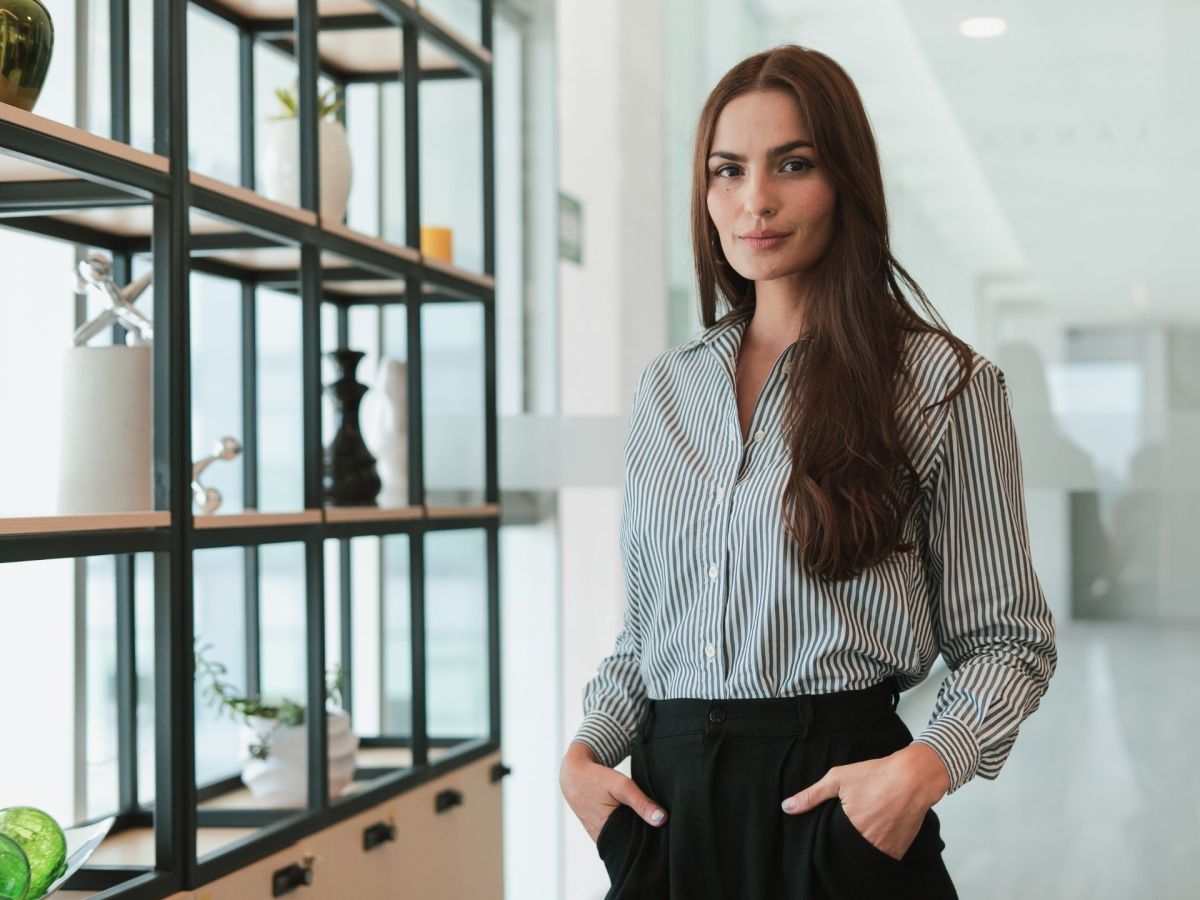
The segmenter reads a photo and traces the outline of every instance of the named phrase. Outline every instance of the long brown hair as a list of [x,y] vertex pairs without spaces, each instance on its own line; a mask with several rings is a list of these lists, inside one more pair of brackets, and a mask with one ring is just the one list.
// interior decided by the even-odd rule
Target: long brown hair
[[[814,573],[837,581],[852,578],[896,552],[911,553],[915,545],[900,540],[919,491],[918,472],[900,440],[897,411],[899,383],[910,380],[902,354],[906,332],[936,332],[951,343],[962,369],[958,385],[937,403],[947,402],[965,387],[970,378],[973,350],[950,332],[922,290],[891,253],[884,191],[876,145],[863,103],[849,75],[827,55],[796,45],[782,45],[746,58],[731,69],[712,90],[701,112],[695,142],[691,219],[703,325],[715,324],[719,294],[733,314],[755,304],[755,286],[719,257],[719,237],[707,210],[708,156],[718,116],[729,100],[751,91],[779,89],[795,97],[821,165],[837,190],[833,232],[828,249],[809,273],[809,302],[805,309],[806,349],[793,366],[785,415],[785,432],[793,463],[781,504],[787,530],[799,546],[804,566]],[[921,319],[900,288],[902,279],[941,327]]]

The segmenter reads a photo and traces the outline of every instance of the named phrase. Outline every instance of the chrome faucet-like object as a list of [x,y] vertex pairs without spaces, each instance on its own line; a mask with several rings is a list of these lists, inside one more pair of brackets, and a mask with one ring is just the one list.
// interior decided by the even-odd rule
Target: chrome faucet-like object
[[80,283],[77,293],[85,293],[89,288],[107,298],[110,305],[93,318],[79,327],[74,334],[74,346],[83,346],[92,337],[114,324],[120,323],[127,331],[126,342],[127,346],[145,346],[152,343],[153,329],[150,320],[132,305],[151,283],[153,276],[151,272],[147,272],[124,288],[118,288],[112,278],[112,260],[103,253],[92,251],[78,264],[78,278]]
[[210,455],[195,462],[193,466],[191,487],[194,501],[203,515],[215,512],[222,502],[222,496],[216,488],[203,486],[199,479],[202,472],[217,460],[233,460],[241,454],[242,446],[234,437],[226,436],[217,441]]

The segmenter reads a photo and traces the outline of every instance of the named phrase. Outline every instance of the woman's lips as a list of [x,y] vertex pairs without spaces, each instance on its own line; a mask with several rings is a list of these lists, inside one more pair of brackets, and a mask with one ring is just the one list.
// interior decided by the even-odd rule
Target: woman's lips
[[764,250],[773,248],[779,245],[789,236],[785,234],[768,237],[752,237],[743,235],[741,239],[754,249],[759,250]]

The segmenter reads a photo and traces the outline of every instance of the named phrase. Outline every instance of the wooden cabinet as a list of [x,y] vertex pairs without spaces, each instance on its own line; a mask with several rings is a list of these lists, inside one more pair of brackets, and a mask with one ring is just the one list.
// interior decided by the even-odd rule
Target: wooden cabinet
[[465,803],[451,811],[451,815],[457,815],[456,868],[457,897],[478,900],[500,900],[503,896],[503,836],[502,780],[491,781],[491,771],[494,765],[500,762],[500,753],[481,759],[478,764],[464,768],[462,777]]
[[[453,897],[480,900],[503,897],[501,780],[493,783],[490,779],[491,768],[500,761],[500,753],[494,753],[445,777],[421,786],[403,799],[416,805],[399,823],[397,860],[392,874],[394,892],[384,896],[399,898]],[[439,799],[443,809],[438,811]]]
[[[280,895],[305,900],[499,900],[503,897],[502,780],[492,782],[490,774],[502,755],[496,752],[308,837],[264,859],[195,890],[189,897],[195,900],[255,900],[272,897],[275,874],[289,867],[311,868],[311,881]],[[364,833],[371,828],[379,842],[370,850],[364,849]],[[390,837],[389,827],[394,826],[394,838]]]

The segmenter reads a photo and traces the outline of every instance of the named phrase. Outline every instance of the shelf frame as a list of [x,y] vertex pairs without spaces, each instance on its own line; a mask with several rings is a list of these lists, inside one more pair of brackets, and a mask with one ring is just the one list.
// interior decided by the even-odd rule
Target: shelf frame
[[[238,27],[240,185],[226,184],[188,169],[187,2],[153,0],[153,153],[130,147],[130,0],[109,0],[110,139],[8,107],[0,107],[0,151],[48,170],[45,179],[9,181],[0,204],[0,225],[111,251],[118,276],[127,280],[135,256],[150,255],[155,272],[153,437],[154,517],[149,525],[82,526],[66,518],[0,532],[0,563],[102,555],[115,557],[120,827],[153,828],[153,869],[90,865],[66,887],[99,891],[102,898],[160,898],[202,886],[322,829],[494,752],[500,747],[498,573],[499,492],[497,474],[495,267],[491,0],[481,0],[482,42],[477,46],[427,11],[400,0],[374,0],[378,14],[322,18],[315,0],[298,0],[294,20],[234,18],[217,0],[190,0]],[[218,788],[196,786],[194,552],[211,547],[241,547],[245,564],[246,665],[250,687],[259,685],[259,547],[276,542],[302,543],[305,552],[306,694],[310,767],[305,808],[229,816],[220,821],[262,821],[259,830],[212,853],[198,853],[198,830],[215,818],[199,804]],[[210,523],[193,516],[191,489],[191,274],[200,271],[237,280],[241,286],[245,503],[257,505],[256,287],[285,284],[281,270],[255,270],[212,258],[213,252],[294,246],[300,263],[291,276],[301,313],[303,481],[305,514],[294,521]],[[367,767],[372,783],[335,801],[327,796],[324,695],[326,542],[408,534],[412,643],[412,735],[364,739],[364,746],[411,748],[413,766],[392,771]],[[330,303],[344,313],[351,305],[403,303],[408,327],[409,505],[397,510],[324,510],[321,405],[321,308]],[[320,221],[316,89],[321,74],[341,85],[370,80],[400,81],[404,94],[405,246]],[[489,726],[487,734],[469,739],[429,736],[424,534],[461,528],[485,532]],[[421,315],[425,303],[483,302],[485,433],[484,503],[479,507],[432,508],[425,503]],[[467,272],[420,254],[420,82],[449,77],[479,79],[482,94],[484,273]],[[300,67],[301,206],[274,204],[254,192],[254,48],[259,41],[278,44],[284,33]],[[154,802],[140,803],[134,603],[135,554],[149,554],[153,564],[155,757]],[[319,58],[319,33],[367,27],[397,29],[404,68],[390,73],[331,73]],[[109,231],[94,218],[72,221],[62,216],[109,209],[149,209],[150,225],[143,233]],[[338,274],[348,282],[383,278],[403,283],[403,291],[384,295],[337,295]],[[459,70],[422,70],[419,52],[425,39],[455,61]],[[232,224],[228,232],[191,231],[196,210]],[[352,659],[348,605],[342,597],[342,659]],[[345,269],[322,264],[323,253],[347,260]]]

